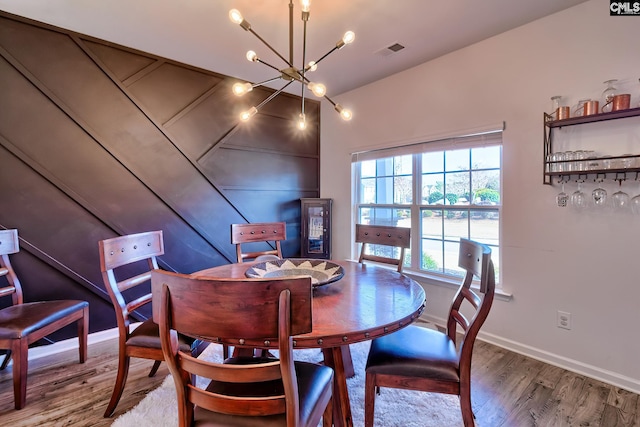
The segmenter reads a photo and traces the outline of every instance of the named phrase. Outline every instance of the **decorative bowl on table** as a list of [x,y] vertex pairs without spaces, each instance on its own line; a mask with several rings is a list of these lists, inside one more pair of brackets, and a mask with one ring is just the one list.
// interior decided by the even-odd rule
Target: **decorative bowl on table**
[[300,276],[310,276],[311,278],[313,287],[325,285],[336,281],[343,277],[344,273],[343,267],[330,261],[314,259],[279,259],[259,263],[252,266],[245,272],[245,276],[249,278],[274,278]]

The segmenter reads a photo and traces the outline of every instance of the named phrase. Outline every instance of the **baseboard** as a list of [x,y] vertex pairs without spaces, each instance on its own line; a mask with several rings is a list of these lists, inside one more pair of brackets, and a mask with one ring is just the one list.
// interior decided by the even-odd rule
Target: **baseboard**
[[[640,395],[640,379],[636,379],[624,376],[618,373],[587,364],[552,353],[492,334],[480,331],[478,339],[483,341],[532,358],[576,373],[629,391]],[[423,314],[422,318],[439,326],[443,326],[446,320]]]

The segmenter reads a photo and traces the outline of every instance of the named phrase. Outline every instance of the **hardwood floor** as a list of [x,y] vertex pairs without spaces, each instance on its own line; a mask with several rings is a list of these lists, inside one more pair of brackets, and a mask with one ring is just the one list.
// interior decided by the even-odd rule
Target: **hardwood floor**
[[[535,360],[483,342],[477,342],[474,350],[472,398],[478,427],[578,426],[603,427],[640,426],[640,400],[638,395],[609,385]],[[71,426],[92,427],[109,426],[115,418],[132,408],[151,390],[160,385],[168,373],[166,365],[162,365],[154,378],[146,376],[153,363],[147,360],[133,359],[124,393],[113,418],[105,419],[102,415],[111,393],[115,378],[117,343],[113,340],[89,346],[89,358],[84,365],[77,363],[77,351],[66,352],[46,359],[39,359],[30,363],[29,370],[26,408],[19,411],[14,410],[11,368],[0,372],[0,425],[13,427],[52,426]]]
[[53,357],[38,359],[29,365],[26,406],[17,412],[14,408],[11,367],[0,372],[0,426],[23,427],[43,426],[52,427],[68,426],[91,427],[109,426],[117,417],[131,409],[150,391],[159,386],[168,374],[167,364],[162,364],[156,375],[151,378],[147,377],[153,361],[136,358],[132,359],[127,382],[123,395],[112,418],[103,418],[103,414],[112,392],[115,381],[117,366],[117,340],[112,340],[89,345],[89,354],[85,364],[78,364],[78,350],[61,353]]

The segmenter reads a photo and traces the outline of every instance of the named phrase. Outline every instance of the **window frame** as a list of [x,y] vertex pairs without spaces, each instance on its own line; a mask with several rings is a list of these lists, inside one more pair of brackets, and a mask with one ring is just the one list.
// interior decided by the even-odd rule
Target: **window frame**
[[[445,265],[441,265],[444,272],[423,269],[421,264],[423,236],[422,223],[422,214],[424,210],[441,210],[443,214],[447,211],[466,211],[468,216],[474,212],[497,212],[498,217],[497,242],[478,240],[492,247],[495,265],[500,266],[500,249],[502,245],[503,169],[503,156],[502,129],[494,131],[477,135],[449,138],[428,143],[414,144],[369,152],[353,154],[353,175],[354,196],[353,211],[354,223],[359,221],[361,208],[410,209],[412,234],[411,241],[411,264],[405,266],[405,272],[421,276],[442,283],[459,282],[460,277],[452,274],[446,274]],[[422,167],[422,153],[433,152],[444,152],[494,146],[500,147],[498,167],[489,167],[473,168],[473,159],[470,153],[469,169],[461,171],[469,174],[469,185],[472,190],[472,174],[479,171],[499,171],[499,202],[494,205],[477,204],[472,200],[467,204],[449,205],[445,204],[431,205],[423,202],[422,182],[424,173]],[[382,159],[412,154],[412,203],[387,204],[377,203],[360,203],[362,186],[361,161]],[[449,240],[444,232],[444,219],[442,238],[433,240],[445,246],[447,242],[457,243],[459,238]],[[457,172],[447,170],[443,162],[442,171],[433,173],[441,173],[445,176]],[[472,221],[467,215],[467,237],[471,234]],[[500,288],[500,269],[496,267],[496,285]],[[353,243],[352,254],[357,254],[359,249],[358,245]]]

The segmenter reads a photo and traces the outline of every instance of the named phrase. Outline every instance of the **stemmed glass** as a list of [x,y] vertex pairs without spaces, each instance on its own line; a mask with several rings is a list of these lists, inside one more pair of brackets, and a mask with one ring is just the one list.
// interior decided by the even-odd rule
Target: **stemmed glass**
[[578,210],[582,210],[587,207],[587,197],[585,193],[581,189],[581,184],[579,181],[578,185],[578,189],[572,194],[570,199],[572,206]]
[[637,195],[631,199],[630,202],[632,212],[637,215],[640,215],[640,195]]
[[597,188],[592,191],[592,196],[595,207],[602,208],[606,207],[607,199],[607,194],[606,190],[599,186],[598,188]]
[[568,194],[564,192],[564,181],[562,181],[562,190],[556,197],[556,203],[558,207],[566,207],[568,202],[569,198]]
[[[611,79],[604,82],[607,86],[603,92],[602,95],[604,103],[603,102],[602,112],[609,112],[612,111],[612,106],[611,101],[612,103],[613,98],[617,91],[617,88],[613,85],[619,80],[615,79]],[[605,110],[606,107],[606,111]]]
[[611,198],[614,209],[618,211],[622,211],[626,210],[629,206],[631,200],[628,194],[620,190],[612,194]]

